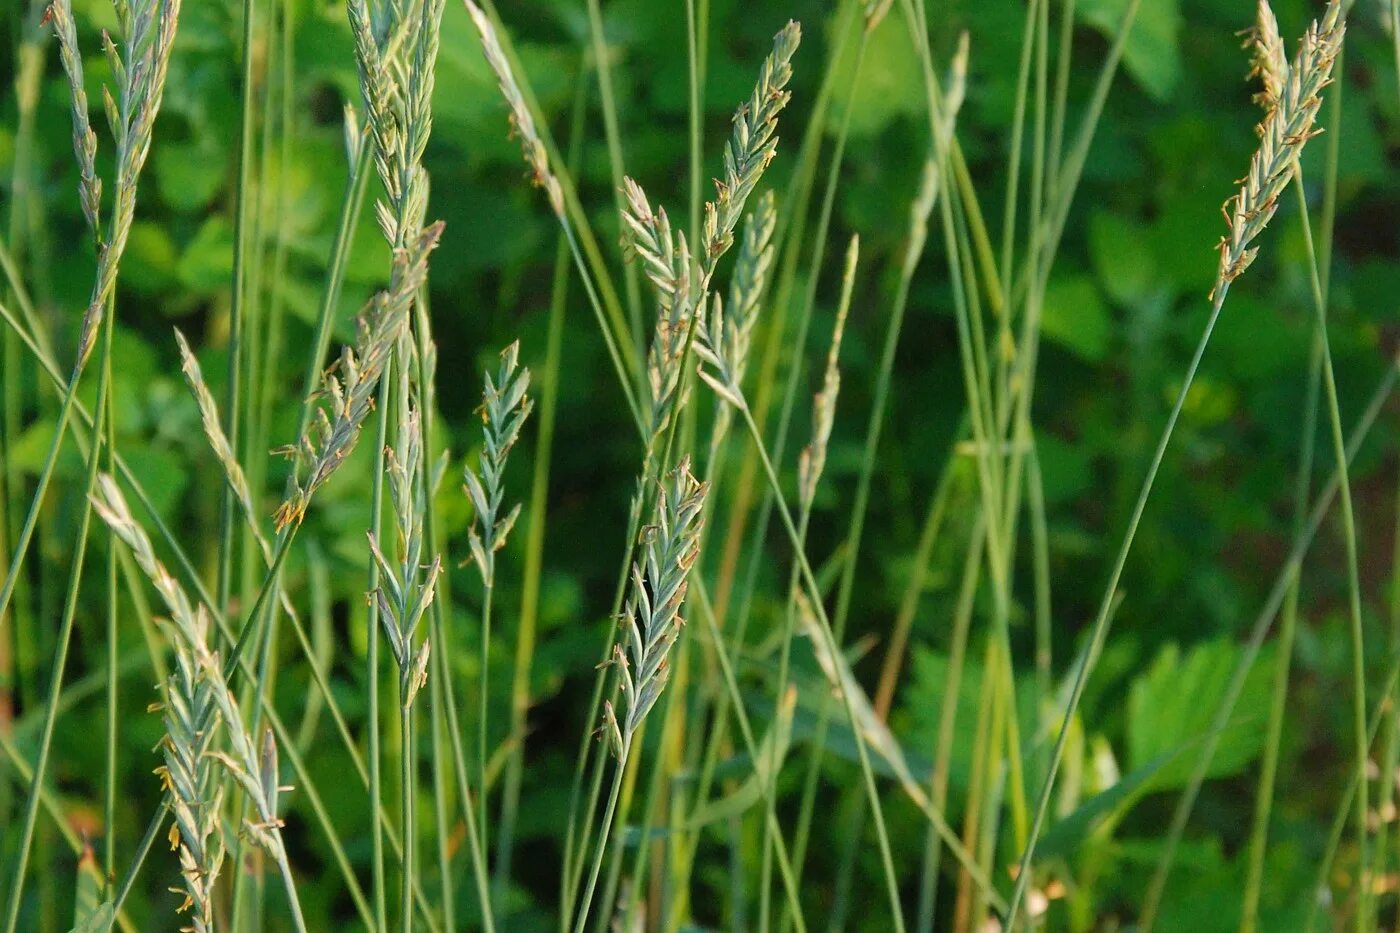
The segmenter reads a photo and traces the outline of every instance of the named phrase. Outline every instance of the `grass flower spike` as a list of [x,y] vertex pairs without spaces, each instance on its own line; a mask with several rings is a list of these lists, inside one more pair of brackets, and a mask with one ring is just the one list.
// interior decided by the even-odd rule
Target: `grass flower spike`
[[391,561],[385,554],[373,530],[368,534],[372,554],[380,569],[380,587],[373,595],[380,608],[380,622],[400,673],[400,695],[402,707],[409,708],[426,679],[431,642],[426,637],[416,648],[414,640],[426,613],[435,598],[437,582],[442,570],[440,557],[435,555],[425,564],[425,536],[423,522],[426,506],[421,438],[421,413],[412,401],[414,393],[408,388],[413,367],[411,346],[405,338],[400,341],[398,430],[395,444],[385,449],[386,471],[396,527],[397,561]]
[[[1276,75],[1277,49],[1276,44],[1256,57],[1256,65],[1265,77],[1268,113],[1259,128],[1260,141],[1240,190],[1223,208],[1230,230],[1220,243],[1220,261],[1215,294],[1222,294],[1251,264],[1259,249],[1250,245],[1273,217],[1279,197],[1293,176],[1293,168],[1306,142],[1319,132],[1313,127],[1321,102],[1320,93],[1331,81],[1331,73],[1346,29],[1340,19],[1340,0],[1331,0],[1322,19],[1311,24],[1278,90],[1271,88],[1270,75]],[[1261,49],[1268,40],[1261,32]]]
[[614,649],[614,662],[619,670],[623,700],[620,718],[610,703],[605,705],[603,732],[616,756],[624,758],[630,749],[632,738],[661,693],[669,676],[668,657],[684,623],[680,614],[687,594],[689,573],[698,556],[702,510],[708,486],[693,477],[687,457],[665,478],[657,504],[655,522],[644,531],[643,551],[631,569],[632,591],[621,622],[624,634]]
[[487,585],[493,579],[494,553],[502,547],[519,514],[519,503],[506,514],[501,514],[504,491],[502,480],[509,452],[518,440],[523,424],[533,410],[533,400],[528,397],[530,370],[518,364],[519,346],[518,340],[503,350],[495,379],[488,373],[486,377],[482,403],[478,410],[482,420],[484,443],[478,470],[466,469],[464,473],[465,488],[477,514],[470,535],[472,557]]
[[490,20],[477,4],[469,0],[463,0],[481,40],[486,60],[495,74],[501,91],[510,110],[511,130],[519,139],[525,161],[531,171],[533,183],[544,190],[554,214],[562,219],[566,213],[562,189],[559,182],[550,169],[546,149],[536,129],[534,121]]
[[296,444],[276,451],[294,459],[297,468],[288,482],[288,492],[275,517],[278,531],[302,521],[315,491],[326,482],[353,449],[371,407],[389,355],[408,326],[410,307],[426,278],[428,257],[436,246],[442,230],[441,222],[430,225],[412,245],[396,251],[390,285],[371,301],[359,320],[356,347],[343,349],[339,364],[339,374],[327,372],[322,385],[323,402],[309,430]]

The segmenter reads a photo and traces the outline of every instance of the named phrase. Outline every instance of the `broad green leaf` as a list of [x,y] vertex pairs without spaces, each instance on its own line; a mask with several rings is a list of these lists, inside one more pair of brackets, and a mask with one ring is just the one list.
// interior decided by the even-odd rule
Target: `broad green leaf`
[[[1139,85],[1150,95],[1160,101],[1168,99],[1176,88],[1182,74],[1182,62],[1179,38],[1181,22],[1177,0],[1139,0],[1137,13],[1124,47],[1123,64]],[[1080,0],[1076,8],[1078,18],[1097,29],[1111,42],[1120,28],[1133,0]]]
[[1108,823],[1119,818],[1147,793],[1154,778],[1191,748],[1197,747],[1198,743],[1191,743],[1156,757],[1103,791],[1089,798],[1070,814],[1057,822],[1046,831],[1037,847],[1037,853],[1043,857],[1072,854],[1084,839]]
[[1123,305],[1134,305],[1145,300],[1160,287],[1160,277],[1148,238],[1140,227],[1116,214],[1101,212],[1091,217],[1089,232],[1090,253],[1100,287],[1115,301]]
[[[1184,655],[1174,644],[1164,648],[1148,670],[1131,686],[1128,709],[1129,762],[1136,771],[1186,743],[1205,740],[1243,654],[1242,649],[1224,640],[1201,644]],[[1214,753],[1207,777],[1216,778],[1239,773],[1262,749],[1270,696],[1271,666],[1266,662],[1271,652],[1265,651],[1257,658],[1245,678],[1243,690]],[[1196,754],[1187,754],[1164,766],[1152,782],[1152,789],[1159,790],[1185,786],[1196,763]]]
[[1046,337],[1090,363],[1102,361],[1108,353],[1112,328],[1111,317],[1092,279],[1086,276],[1071,276],[1052,281],[1046,291],[1042,316],[1042,331]]
[[206,142],[188,143],[168,142],[154,150],[155,178],[161,199],[177,211],[189,213],[203,209],[218,195],[228,174],[229,158],[227,150],[217,145],[211,139]]
[[[835,133],[849,110],[850,114],[849,134],[853,138],[873,136],[899,116],[921,114],[925,108],[924,86],[920,65],[903,19],[897,15],[887,15],[869,36],[858,84],[852,88],[857,60],[859,25],[833,66],[835,73],[831,116],[827,125],[828,131]],[[846,22],[846,18],[838,14],[832,21],[829,30],[833,44],[841,41],[835,34],[839,24]]]
[[181,284],[192,290],[207,293],[226,287],[232,274],[233,266],[233,233],[231,224],[224,216],[215,215],[206,219],[193,238],[185,247],[178,264],[177,274]]

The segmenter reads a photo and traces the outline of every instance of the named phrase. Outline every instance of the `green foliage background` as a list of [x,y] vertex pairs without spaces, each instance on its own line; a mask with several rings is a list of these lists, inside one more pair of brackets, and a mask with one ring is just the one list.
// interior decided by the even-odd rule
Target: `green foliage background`
[[[1047,294],[1035,423],[1048,504],[1056,674],[1074,660],[1163,420],[1207,311],[1223,202],[1249,162],[1258,115],[1236,33],[1253,20],[1247,0],[1147,0],[1108,102]],[[1286,553],[1311,327],[1302,235],[1290,202],[1269,230],[1260,260],[1236,286],[1169,453],[1123,581],[1125,599],[1075,725],[1085,799],[1204,733],[1238,648]],[[220,484],[179,371],[172,326],[189,334],[217,396],[225,367],[239,112],[239,3],[189,0],[117,298],[115,397],[120,447],[168,519],[212,572]],[[587,687],[602,639],[639,453],[594,323],[577,287],[570,291],[516,884],[510,930],[551,928],[561,824]],[[454,473],[475,451],[479,372],[510,339],[539,367],[558,229],[541,196],[527,184],[496,88],[461,5],[448,4],[436,87],[430,216],[445,219],[448,233],[432,264],[431,303],[439,350],[439,397]],[[294,84],[284,112],[278,75],[258,88],[268,137],[259,139],[259,299],[287,314],[286,352],[263,387],[281,400],[270,436],[288,441],[345,178],[342,102],[359,101],[348,29],[340,3],[292,0]],[[843,536],[876,365],[925,144],[919,65],[897,14],[874,34],[859,90],[837,95],[830,127],[849,108],[852,130],[828,253],[857,232],[862,249],[828,472],[813,521],[813,557],[829,557]],[[1380,3],[1358,0],[1350,29],[1340,97],[1342,131],[1312,145],[1303,171],[1316,180],[1327,145],[1341,146],[1330,314],[1344,418],[1351,424],[1394,352],[1400,189],[1400,94]],[[78,210],[65,85],[51,44],[17,0],[0,17],[0,219],[9,246],[66,360],[94,260]],[[851,645],[879,643],[895,615],[925,503],[943,468],[964,402],[946,265],[931,246],[914,282],[855,596]],[[1265,901],[1267,929],[1295,922],[1346,778],[1348,661],[1341,538],[1329,523],[1307,567]],[[680,0],[614,0],[603,5],[628,171],[688,224],[686,24]],[[1168,929],[1233,929],[1272,667],[1264,654],[1194,817],[1161,923]],[[781,192],[833,43],[833,3],[711,0],[705,99],[706,176],[715,172],[729,113],[746,94],[771,34],[790,16],[806,29],[771,182]],[[935,54],[944,61],[962,29],[971,35],[971,75],[958,130],[995,236],[998,228],[1024,6],[1015,0],[949,0],[930,4]],[[1051,831],[1045,854],[1073,858],[1078,885],[1054,914],[1068,926],[1133,915],[1188,762],[1155,769],[1108,822]],[[602,240],[618,238],[582,1],[536,1],[502,6],[527,73],[562,144],[576,93],[585,94],[578,179]],[[370,445],[321,494],[307,525],[328,570],[338,693],[349,715],[360,714]],[[892,723],[914,760],[928,762],[936,727],[949,625],[975,489],[962,482],[932,565]],[[47,673],[81,461],[67,450],[29,589],[35,628],[15,630],[5,729],[27,748]],[[1354,468],[1373,686],[1385,670],[1395,503],[1393,404]],[[61,719],[53,783],[68,806],[101,826],[90,782],[102,771],[101,708],[87,701]],[[19,388],[25,417],[0,448],[8,475],[27,483],[47,450],[55,402],[31,361],[12,346],[0,365]],[[462,677],[474,677],[475,571],[458,568],[470,508],[451,481],[442,490]],[[1069,95],[1073,128],[1126,0],[1079,0]],[[122,633],[135,672],[124,683],[123,759],[139,763],[159,736],[136,625]],[[353,314],[387,269],[388,254],[366,210],[355,243],[336,341],[350,338]],[[515,536],[503,558],[497,669],[509,667],[523,536]],[[355,796],[333,800],[345,763],[330,742],[311,759],[351,840],[366,838]],[[879,868],[867,852],[845,904],[855,927],[879,929]],[[120,832],[137,835],[158,798],[147,766],[126,770]],[[785,348],[789,360],[819,360],[837,295],[838,262],[826,263],[811,346]],[[34,873],[45,910],[66,912],[71,865],[56,857]],[[114,21],[106,0],[74,0],[84,48]],[[1019,569],[1012,641],[1030,658],[1029,564]],[[765,567],[759,625],[778,617],[786,561]],[[22,43],[42,57],[35,111],[21,113]],[[102,645],[81,633],[72,681],[101,672]],[[1297,36],[1314,8],[1303,0],[1277,0],[1283,35]],[[912,809],[892,804],[897,843],[913,853],[922,837]],[[17,789],[0,766],[0,863]],[[535,437],[528,431],[507,482],[523,497]],[[808,876],[825,886],[836,871],[834,846],[817,845]],[[828,787],[832,817],[817,832],[840,838],[850,798]],[[328,919],[345,908],[303,884],[307,913]],[[295,712],[307,687],[295,672],[281,680],[279,704]],[[963,685],[961,719],[976,718],[976,670]],[[282,488],[284,464],[269,460],[266,502]],[[107,76],[100,54],[86,61],[91,94]],[[967,777],[968,747],[954,759],[954,800]],[[301,550],[289,569],[294,589],[310,585]],[[17,129],[34,120],[34,150],[16,151]],[[311,839],[301,864],[329,871]],[[717,868],[697,879],[721,892],[729,882]],[[79,627],[101,624],[97,592]],[[855,666],[873,684],[876,652]],[[1318,476],[1332,468],[1322,443]]]

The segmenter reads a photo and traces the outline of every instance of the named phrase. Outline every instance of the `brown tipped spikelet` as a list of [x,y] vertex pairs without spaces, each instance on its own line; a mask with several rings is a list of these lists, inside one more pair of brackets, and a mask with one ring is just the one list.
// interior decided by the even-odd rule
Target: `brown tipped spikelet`
[[355,348],[344,348],[337,368],[326,372],[321,389],[322,401],[312,424],[296,444],[275,451],[293,459],[297,467],[288,481],[288,493],[274,516],[278,530],[302,521],[315,491],[328,480],[354,447],[363,424],[373,406],[374,396],[389,356],[408,324],[410,306],[426,277],[428,259],[442,232],[442,222],[429,225],[410,246],[396,251],[390,285],[372,299],[360,316]]
[[[1232,282],[1248,268],[1259,249],[1250,245],[1273,217],[1278,200],[1293,175],[1305,143],[1320,131],[1313,126],[1321,103],[1320,93],[1331,81],[1331,73],[1344,36],[1340,0],[1331,0],[1322,18],[1311,23],[1277,93],[1269,92],[1268,111],[1259,128],[1260,144],[1251,161],[1249,172],[1239,192],[1223,206],[1230,231],[1220,242],[1220,263],[1212,298],[1220,302]],[[1271,71],[1272,52],[1262,66]]]
[[486,59],[496,76],[501,91],[509,108],[512,132],[519,138],[524,158],[531,171],[533,182],[544,190],[554,213],[562,219],[565,211],[562,188],[549,167],[547,151],[538,133],[526,102],[499,41],[494,26],[482,10],[471,0],[463,0],[481,40]]

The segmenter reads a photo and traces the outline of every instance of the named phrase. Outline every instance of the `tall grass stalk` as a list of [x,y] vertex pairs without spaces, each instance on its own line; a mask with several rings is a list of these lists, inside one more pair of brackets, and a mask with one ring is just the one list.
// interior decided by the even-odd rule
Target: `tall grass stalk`
[[[4,620],[41,512],[74,409],[78,386],[96,340],[108,300],[112,295],[134,217],[138,185],[151,145],[154,123],[161,106],[170,55],[178,25],[181,0],[143,0],[127,10],[122,53],[111,50],[127,63],[117,102],[115,176],[113,208],[102,238],[89,301],[82,317],[74,361],[60,405],[55,430],[41,468],[26,518],[16,539],[4,581],[0,586],[0,620]],[[89,226],[97,229],[102,184],[95,171],[96,139],[89,125],[81,69],[70,63],[80,58],[72,28],[71,8],[65,1],[56,7],[55,27],[65,51],[66,69],[72,94],[75,151],[81,175],[80,200]]]
[[[539,402],[538,428],[526,522],[526,552],[522,571],[521,596],[511,693],[510,749],[505,766],[492,898],[500,903],[510,877],[515,827],[523,778],[530,693],[530,680],[538,623],[555,421],[561,377],[562,340],[568,300],[569,246],[561,233],[557,243],[548,320],[544,366],[537,381]],[[583,141],[582,124],[587,93],[587,82],[580,81],[574,98],[569,141],[569,163],[575,172],[580,161]]]
[[[76,616],[78,599],[85,562],[91,519],[91,508],[81,508],[80,516],[50,677],[44,716],[31,784],[36,788],[42,787],[46,779],[51,747]],[[94,427],[94,441],[89,450],[85,470],[84,501],[93,494],[102,457],[102,445],[110,388],[110,359],[113,310],[109,305],[103,332],[102,358],[96,406],[97,421]],[[6,914],[6,932],[13,933],[19,922],[23,892],[40,803],[40,794],[32,793],[27,797],[18,844],[18,851],[12,872]]]
[[[1276,210],[1276,200],[1293,176],[1293,167],[1311,131],[1321,101],[1318,94],[1328,82],[1342,34],[1339,0],[1332,0],[1319,28],[1311,29],[1290,69],[1289,82],[1282,97],[1263,125],[1260,148],[1253,158],[1249,177],[1231,204],[1229,237],[1222,241],[1220,262],[1210,313],[1149,466],[1111,572],[1099,611],[1090,632],[1090,643],[1100,643],[1106,633],[1109,615],[1135,534],[1181,411],[1222,309],[1230,284],[1250,265],[1259,248],[1250,246]],[[1069,730],[1061,728],[1040,794],[1030,835],[1021,857],[1007,925],[1013,925],[1029,882],[1035,842],[1040,833]],[[1063,721],[1068,722],[1077,708],[1091,665],[1085,662],[1076,674]]]

